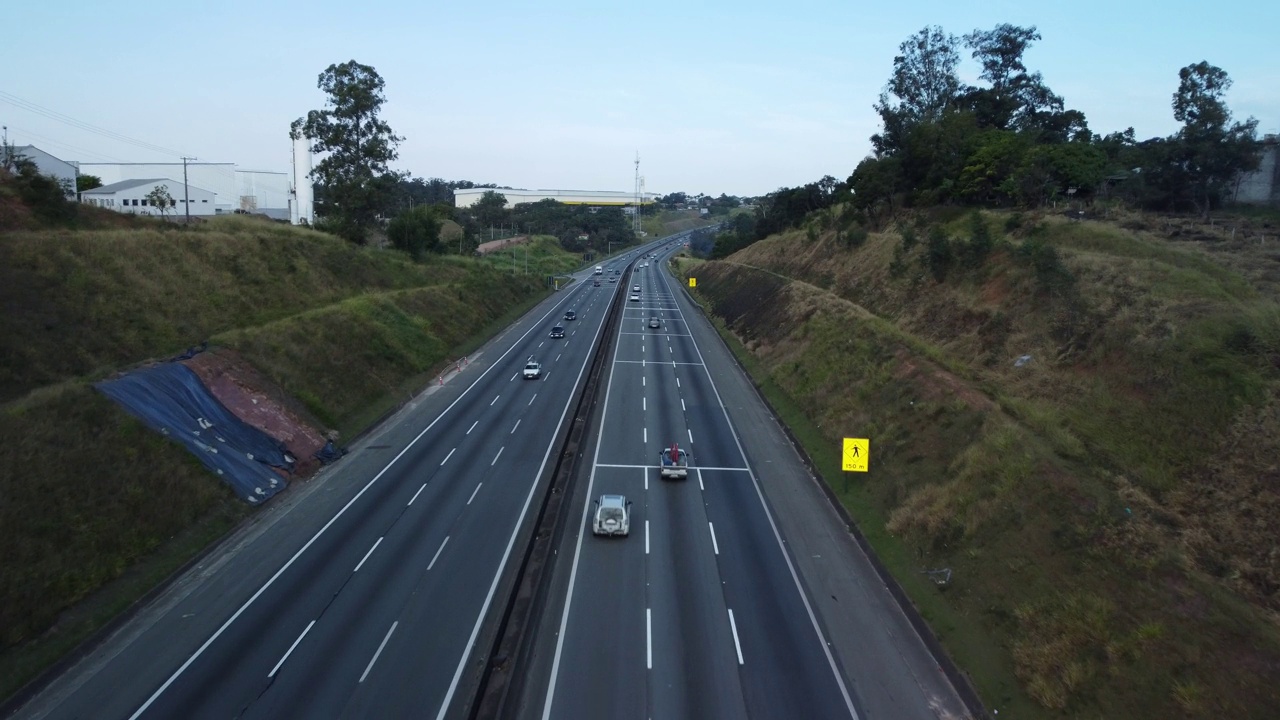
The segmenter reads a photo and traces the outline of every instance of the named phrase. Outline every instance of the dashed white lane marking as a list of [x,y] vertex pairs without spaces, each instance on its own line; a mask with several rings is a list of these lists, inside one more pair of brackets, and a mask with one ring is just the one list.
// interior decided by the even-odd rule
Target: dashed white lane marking
[[687,429],[688,437],[689,435],[689,439],[691,446],[693,443],[693,438],[691,428]]
[[718,545],[715,533],[713,523],[708,522],[714,553],[717,555],[719,555]]
[[273,668],[268,675],[269,678],[272,678],[309,631],[314,626],[316,621],[312,619],[303,631],[288,649]]
[[650,554],[650,543],[649,526],[649,522],[647,519],[645,522],[645,555]]
[[380,544],[384,537],[379,537],[354,569],[353,572],[358,572],[369,557]]
[[680,381],[678,377],[677,376],[676,381],[677,387],[680,388]]
[[430,562],[427,569],[431,570],[435,563],[438,559],[446,545],[449,540],[449,536],[446,537],[437,551]]
[[515,424],[511,430],[509,434],[514,434],[514,433],[518,427],[521,421],[521,419],[517,419],[516,423]]
[[685,404],[685,402],[682,397],[681,399],[682,411],[683,411],[687,412],[687,408]]
[[643,441],[647,446],[647,428],[642,428],[643,434]]
[[556,356],[555,362],[558,362],[562,355],[562,353]]
[[474,428],[478,425],[478,420],[474,422],[473,423],[465,434],[469,435]]
[[514,373],[513,375],[509,380],[509,382],[513,381],[519,375],[518,371],[515,375]]
[[499,450],[491,463],[491,467],[495,465],[502,452],[505,448],[505,446],[499,448]]
[[744,664],[742,652],[736,628],[736,623],[734,617],[733,610],[729,608],[728,613],[739,666]]
[[646,659],[647,669],[652,670],[652,633],[651,608],[646,608]]
[[370,671],[386,645],[399,622],[393,622],[385,637],[359,679],[359,683],[363,683],[367,677]]
[[647,398],[642,398],[642,411],[647,411]]
[[481,481],[476,487],[466,504],[470,505],[478,493],[480,487],[484,484]]
[[453,447],[440,464],[441,467],[448,461],[457,448]]
[[528,404],[528,405],[532,405],[537,396],[537,392],[531,398]]
[[425,482],[414,495],[411,499],[407,504],[407,506],[411,506],[418,496],[425,488],[427,484]]
[[491,407],[495,404],[500,397],[500,394],[495,396],[495,398],[491,401],[490,406]]

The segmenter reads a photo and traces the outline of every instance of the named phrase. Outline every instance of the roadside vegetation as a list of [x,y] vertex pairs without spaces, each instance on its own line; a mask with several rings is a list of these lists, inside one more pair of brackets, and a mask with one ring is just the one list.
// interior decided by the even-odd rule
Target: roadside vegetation
[[0,244],[0,432],[8,439],[0,447],[0,537],[7,549],[0,567],[0,695],[8,696],[252,512],[181,447],[156,435],[94,390],[90,383],[148,361],[166,359],[202,342],[234,351],[343,442],[363,431],[549,292],[545,277],[582,266],[581,258],[545,236],[532,243],[529,274],[508,258],[472,258],[361,247],[328,234],[243,216],[220,217],[189,228],[80,206],[71,221],[43,220],[7,183],[0,183],[0,215],[12,221]]
[[[991,708],[1018,717],[1272,717],[1280,701],[1280,496],[1276,486],[1280,436],[1280,218],[1274,209],[1231,206],[1236,179],[1259,165],[1256,120],[1235,121],[1225,103],[1227,72],[1201,60],[1181,68],[1171,86],[1177,134],[1139,141],[1130,130],[1100,136],[1023,62],[1024,51],[1041,38],[1035,28],[1001,25],[957,38],[932,26],[901,44],[892,75],[874,106],[883,123],[869,155],[843,183],[831,178],[770,193],[692,249],[709,261],[681,265],[763,391],[809,452],[821,474]],[[842,437],[871,438],[872,472],[848,477],[838,469]],[[977,63],[978,86],[959,81],[962,46]]]
[[[1116,211],[1110,220],[1077,222],[1053,213],[946,211],[910,215],[854,246],[836,237],[841,205],[811,217],[805,227],[760,241],[726,259],[697,265],[698,291],[748,358],[749,366],[865,533],[991,706],[1024,717],[1268,717],[1280,700],[1279,564],[1276,559],[1280,497],[1273,486],[1280,437],[1280,263],[1257,238],[1269,230],[1243,217],[1222,225]],[[838,443],[842,437],[870,437],[873,472],[849,478],[838,472]],[[946,569],[952,574],[946,586],[934,586],[923,572]]]

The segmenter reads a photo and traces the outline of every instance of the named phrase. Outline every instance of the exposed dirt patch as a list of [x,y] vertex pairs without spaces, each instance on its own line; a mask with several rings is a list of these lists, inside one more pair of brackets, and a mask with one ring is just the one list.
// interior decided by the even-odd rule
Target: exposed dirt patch
[[233,351],[228,349],[214,349],[199,354],[182,362],[198,376],[214,396],[239,418],[283,443],[289,452],[296,458],[295,477],[310,477],[320,465],[313,455],[327,442],[319,424],[309,419],[308,413]]
[[894,353],[899,366],[894,375],[896,379],[909,380],[922,392],[922,398],[932,402],[945,402],[952,399],[959,399],[975,410],[993,410],[997,407],[990,399],[956,376],[917,356],[913,356],[905,349],[900,348]]

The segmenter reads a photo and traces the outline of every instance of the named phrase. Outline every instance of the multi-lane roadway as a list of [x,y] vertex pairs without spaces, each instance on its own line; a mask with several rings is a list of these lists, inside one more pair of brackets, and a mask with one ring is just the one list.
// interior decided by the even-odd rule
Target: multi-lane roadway
[[[484,349],[466,370],[357,446],[343,462],[264,512],[250,525],[21,709],[20,716],[57,718],[404,717],[456,717],[470,701],[477,668],[471,663],[491,608],[502,603],[503,581],[549,462],[563,439],[562,426],[602,329],[608,305],[621,283],[594,286],[586,270],[575,285],[549,299]],[[538,380],[523,380],[520,372],[531,355],[544,367]],[[555,323],[566,327],[562,340],[547,336]],[[562,319],[570,308],[578,314],[572,323]],[[626,256],[611,263],[623,268]]]

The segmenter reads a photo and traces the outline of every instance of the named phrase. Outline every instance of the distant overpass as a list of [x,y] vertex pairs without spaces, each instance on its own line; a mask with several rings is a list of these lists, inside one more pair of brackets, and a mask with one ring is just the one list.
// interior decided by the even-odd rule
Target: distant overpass
[[[456,207],[471,207],[487,192],[494,192],[502,195],[507,199],[506,208],[513,208],[516,204],[533,203],[549,199],[565,204],[599,206],[627,206],[636,204],[636,195],[631,192],[560,190],[539,190],[480,188],[460,189],[454,191]],[[640,205],[648,205],[655,202],[656,195],[652,193],[642,193]]]

